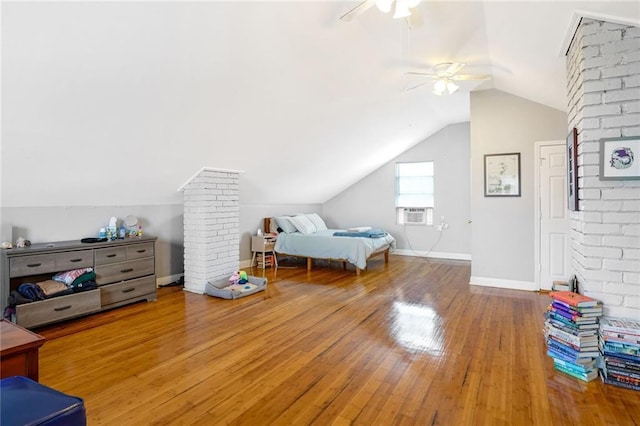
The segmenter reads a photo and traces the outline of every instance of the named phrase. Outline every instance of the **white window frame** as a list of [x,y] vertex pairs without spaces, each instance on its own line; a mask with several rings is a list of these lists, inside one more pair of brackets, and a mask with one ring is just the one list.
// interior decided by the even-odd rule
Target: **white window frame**
[[[402,162],[396,163],[396,179],[395,183],[396,201],[396,216],[397,224],[402,225],[424,225],[433,226],[433,216],[435,189],[435,174],[433,161],[419,161],[417,162]],[[425,177],[431,179],[431,184],[421,185],[424,190],[421,192],[405,193],[401,193],[401,180],[403,176],[420,178]],[[418,167],[403,167],[401,166],[406,164],[414,165]],[[403,168],[407,171],[407,175],[401,175]],[[427,189],[431,185],[431,192]],[[407,198],[401,195],[409,195]]]

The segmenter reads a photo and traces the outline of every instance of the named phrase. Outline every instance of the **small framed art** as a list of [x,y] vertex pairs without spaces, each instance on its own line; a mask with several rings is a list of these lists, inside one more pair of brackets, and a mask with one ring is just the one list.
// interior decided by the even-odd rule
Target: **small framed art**
[[566,142],[567,150],[566,154],[567,160],[567,189],[568,209],[572,211],[578,211],[578,185],[577,162],[577,129],[574,127],[567,137]]
[[517,197],[521,196],[520,170],[520,153],[508,153],[506,154],[486,154],[484,157],[484,186],[484,197]]
[[639,180],[640,178],[640,148],[640,137],[621,137],[619,138],[609,138],[601,139],[600,144],[600,180]]

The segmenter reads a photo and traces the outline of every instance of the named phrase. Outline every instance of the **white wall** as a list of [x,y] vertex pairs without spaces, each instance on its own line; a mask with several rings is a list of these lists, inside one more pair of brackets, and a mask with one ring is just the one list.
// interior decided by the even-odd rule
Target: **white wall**
[[[534,142],[549,140],[565,140],[567,117],[565,113],[497,90],[471,92],[471,206],[473,229],[471,241],[472,265],[471,284],[528,289],[535,288],[534,250]],[[521,196],[500,198],[494,197],[484,197],[484,154],[521,153]]]
[[[468,259],[470,254],[469,193],[470,172],[469,168],[470,148],[469,123],[461,123],[448,126],[391,161],[325,203],[322,208],[322,214],[329,227],[345,228],[355,226],[371,226],[385,229],[396,238],[398,250],[410,252],[412,249],[419,253],[432,249],[432,256]],[[395,195],[395,166],[397,162],[410,162],[413,161],[433,161],[435,178],[434,225],[438,224],[442,215],[449,225],[438,243],[438,232],[434,226],[402,226],[396,224]]]
[[[346,6],[337,2],[245,1],[46,1],[2,2],[2,35],[2,202],[7,206],[55,206],[169,204],[182,202],[175,188],[202,166],[244,170],[244,192],[256,203],[320,203],[439,128],[448,111],[422,101],[419,91],[403,93],[404,75],[387,65],[390,58],[404,58],[397,35],[398,22],[371,30],[358,25],[339,25],[338,15]],[[307,192],[306,184],[329,168],[336,172],[324,174],[323,185]],[[468,111],[468,99],[460,97],[451,100],[452,111]],[[364,155],[367,161],[353,164],[350,158]],[[397,141],[391,146],[384,146],[392,136]],[[431,120],[418,120],[425,113]],[[391,23],[384,15],[378,21]]]
[[583,18],[567,54],[567,65],[569,97],[569,128],[578,128],[578,140],[579,212],[571,212],[572,226],[572,265],[578,278],[582,292],[603,302],[605,315],[640,318],[640,181],[599,180],[600,138],[640,137],[640,28]]

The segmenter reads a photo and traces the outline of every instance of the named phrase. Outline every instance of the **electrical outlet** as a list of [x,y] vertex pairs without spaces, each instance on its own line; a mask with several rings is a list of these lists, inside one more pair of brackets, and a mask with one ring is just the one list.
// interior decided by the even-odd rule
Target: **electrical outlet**
[[449,225],[445,221],[445,217],[443,216],[440,217],[440,221],[441,223],[435,228],[440,232],[442,232],[444,230],[448,229]]

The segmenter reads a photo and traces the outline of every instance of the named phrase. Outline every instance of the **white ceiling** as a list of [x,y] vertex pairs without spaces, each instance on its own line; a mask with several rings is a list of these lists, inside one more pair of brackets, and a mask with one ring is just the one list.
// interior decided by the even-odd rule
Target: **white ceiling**
[[[565,72],[562,48],[577,13],[638,25],[640,21],[640,2],[596,1],[542,2],[424,1],[418,8],[425,22],[415,29],[372,8],[350,23],[337,20],[358,2],[86,2],[2,2],[2,201],[5,206],[161,204],[182,201],[176,189],[203,166],[242,170],[242,203],[322,203],[399,154],[449,124],[469,120],[469,91],[494,88],[565,111]],[[444,61],[466,62],[464,73],[490,73],[494,78],[488,82],[462,82],[460,92],[448,97],[433,96],[427,86],[406,92],[419,79],[405,77],[405,71],[425,69]],[[85,165],[78,170],[71,161]]]

